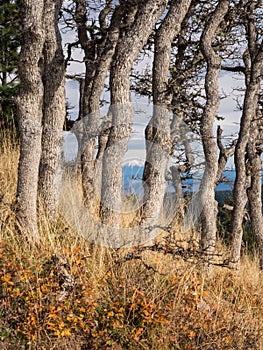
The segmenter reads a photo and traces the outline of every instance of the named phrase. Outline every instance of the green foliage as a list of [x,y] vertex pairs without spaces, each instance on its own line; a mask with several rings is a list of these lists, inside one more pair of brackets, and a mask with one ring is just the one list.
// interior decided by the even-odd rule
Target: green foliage
[[17,92],[18,87],[17,72],[20,41],[20,27],[19,10],[20,0],[4,0],[0,6],[0,125],[3,127],[7,127],[16,120],[16,109],[14,101],[14,98]]

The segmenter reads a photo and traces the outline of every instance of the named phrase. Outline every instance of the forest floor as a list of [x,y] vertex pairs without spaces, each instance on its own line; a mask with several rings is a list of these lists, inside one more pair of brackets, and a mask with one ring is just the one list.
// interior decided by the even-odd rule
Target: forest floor
[[[1,226],[0,245],[0,348],[4,350],[19,349],[59,349],[63,350],[106,349],[191,349],[195,350],[252,349],[259,350],[263,349],[263,279],[258,267],[256,255],[243,253],[239,271],[234,271],[222,266],[214,266],[209,276],[202,271],[198,256],[184,254],[185,250],[178,251],[178,246],[167,241],[156,245],[155,251],[149,247],[117,250],[93,246],[84,238],[76,234],[61,217],[52,227],[47,223],[44,217],[40,217],[40,242],[37,247],[28,244],[22,235],[18,233],[12,208],[15,195],[19,150],[14,141],[7,140],[1,144],[0,167],[0,222]],[[218,246],[219,255],[228,249],[221,242]]]

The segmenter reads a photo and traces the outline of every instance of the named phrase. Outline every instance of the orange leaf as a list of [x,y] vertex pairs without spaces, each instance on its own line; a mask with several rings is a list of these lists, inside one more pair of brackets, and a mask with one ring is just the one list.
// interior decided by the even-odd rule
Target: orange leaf
[[135,341],[139,341],[139,338],[142,332],[143,332],[143,328],[139,328],[136,332],[134,337]]
[[191,340],[196,336],[196,332],[192,331],[190,331],[189,336],[189,337]]

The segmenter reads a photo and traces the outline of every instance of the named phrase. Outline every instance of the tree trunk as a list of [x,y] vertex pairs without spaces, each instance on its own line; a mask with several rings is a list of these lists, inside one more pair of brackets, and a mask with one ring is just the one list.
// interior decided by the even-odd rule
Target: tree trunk
[[29,0],[24,0],[22,9],[21,18],[23,18],[22,34],[22,42],[19,63],[20,90],[17,99],[17,104],[19,117],[20,143],[20,154],[18,174],[17,197],[17,217],[22,229],[26,231],[32,241],[38,241],[37,212],[37,193],[38,185],[39,165],[41,153],[42,118],[43,96],[43,86],[41,72],[41,65],[43,60],[42,53],[45,37],[44,30],[42,26],[43,18],[43,1]]
[[85,0],[76,0],[75,3],[76,4],[75,15],[74,17],[76,22],[78,37],[80,45],[84,52],[85,72],[85,77],[84,81],[83,92],[81,102],[81,107],[79,111],[80,116],[86,117],[89,112],[89,100],[91,92],[92,81],[94,74],[95,70],[96,50],[96,44],[95,40],[88,38],[87,31],[87,7],[86,9],[87,4]]
[[[234,186],[234,207],[231,226],[232,239],[231,248],[231,254],[230,258],[232,267],[237,269],[240,259],[242,238],[243,232],[242,225],[247,199],[247,195],[246,191],[248,187],[248,180],[246,170],[246,152],[250,136],[252,119],[256,119],[256,114],[258,103],[260,85],[260,81],[259,81],[262,68],[263,56],[263,42],[257,48],[255,28],[253,21],[249,19],[247,29],[247,34],[249,51],[249,55],[244,55],[244,62],[246,67],[245,71],[246,83],[246,88],[240,127],[239,135],[235,151],[235,160],[236,178]],[[253,7],[249,9],[253,12]]]
[[170,9],[162,23],[158,29],[155,39],[154,59],[153,68],[153,99],[154,107],[153,116],[148,125],[145,132],[146,140],[146,159],[143,177],[144,185],[144,193],[143,206],[140,215],[140,222],[143,223],[147,221],[152,227],[158,220],[159,213],[163,206],[168,162],[172,147],[170,132],[170,124],[171,114],[169,110],[171,106],[172,96],[171,90],[168,83],[169,79],[168,76],[172,42],[181,29],[181,24],[187,13],[191,2],[190,0],[185,1],[181,0],[171,2]]
[[221,58],[215,51],[212,46],[213,41],[216,35],[219,26],[221,22],[228,10],[229,4],[229,0],[220,1],[215,10],[211,15],[201,37],[201,49],[207,63],[207,70],[205,80],[206,103],[201,123],[201,134],[205,160],[205,169],[200,188],[200,192],[202,205],[201,222],[202,229],[201,236],[201,248],[208,263],[212,258],[216,241],[216,227],[217,205],[215,198],[215,188],[217,176],[218,166],[217,147],[213,131],[213,125],[219,105],[218,77],[221,67]]
[[142,2],[136,14],[134,22],[126,35],[122,38],[118,42],[112,64],[110,79],[111,96],[112,114],[113,112],[112,124],[106,148],[104,153],[103,162],[102,189],[101,194],[101,218],[104,223],[110,223],[114,226],[119,226],[120,211],[122,184],[122,161],[126,152],[128,142],[131,132],[133,117],[133,113],[130,101],[130,74],[134,61],[145,44],[156,22],[159,18],[167,5],[167,0],[149,0]]
[[248,192],[249,205],[251,224],[253,235],[258,248],[259,260],[259,265],[261,270],[263,270],[263,226],[262,203],[262,163],[261,158],[262,150],[260,146],[262,146],[262,129],[262,121],[253,123],[252,132],[252,136],[248,144],[247,151],[248,149],[249,168],[251,179],[251,183],[248,189],[247,194]]
[[85,75],[85,79],[83,83],[81,105],[79,119],[81,119],[83,135],[78,135],[80,145],[81,153],[82,185],[85,205],[90,210],[95,209],[97,199],[101,195],[98,192],[95,150],[96,139],[99,133],[100,114],[99,109],[99,105],[101,94],[104,88],[105,79],[112,59],[119,36],[122,22],[122,18],[126,9],[123,3],[115,8],[111,20],[110,25],[107,29],[106,22],[106,15],[110,12],[112,5],[111,1],[107,2],[106,6],[100,13],[99,19],[101,32],[104,36],[104,40],[99,45],[93,40],[88,40],[86,25],[86,2],[82,0],[76,1],[76,20],[78,28],[78,34],[81,45],[85,53],[85,60],[86,64]]
[[94,115],[90,115],[89,102],[91,94],[93,77],[94,78],[96,62],[96,43],[94,38],[89,39],[87,32],[87,4],[85,0],[76,0],[75,19],[77,27],[78,37],[81,46],[84,52],[85,72],[85,78],[80,81],[80,105],[78,122],[79,126],[75,128],[77,140],[79,145],[78,150],[78,156],[80,156],[83,193],[85,201],[92,196],[93,192],[90,188],[93,182],[93,165],[95,149],[95,143],[93,135],[89,138],[88,135],[93,133],[90,130],[90,120],[93,124]]
[[56,220],[58,207],[61,182],[61,160],[62,132],[66,114],[65,88],[64,79],[65,71],[64,64],[64,60],[60,34],[58,26],[58,16],[62,3],[60,0],[47,0],[45,3],[45,18],[44,22],[46,35],[44,47],[44,70],[43,74],[44,90],[43,122],[42,145],[42,153],[39,172],[39,195],[44,207],[47,218],[51,221]]
[[[82,180],[85,202],[89,209],[94,208],[94,203],[100,196],[98,181],[101,176],[101,174],[97,172],[99,167],[101,171],[101,164],[96,164],[100,161],[95,156],[95,142],[100,132],[99,127],[100,120],[99,103],[101,94],[104,88],[105,79],[119,38],[120,33],[121,19],[124,13],[124,4],[123,4],[116,8],[112,16],[111,24],[108,30],[108,36],[105,45],[101,51],[99,60],[98,60],[92,83],[91,92],[89,102],[89,114],[87,120],[88,130],[82,160]],[[101,152],[105,149],[99,146]],[[99,137],[98,141],[100,142],[101,138]],[[103,129],[101,133],[105,133]],[[103,156],[100,152],[100,157]]]

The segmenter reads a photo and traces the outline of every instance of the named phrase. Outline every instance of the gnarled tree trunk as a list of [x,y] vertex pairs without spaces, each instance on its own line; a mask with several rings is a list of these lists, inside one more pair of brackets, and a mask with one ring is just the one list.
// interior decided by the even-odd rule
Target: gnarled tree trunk
[[[246,167],[246,159],[248,143],[252,137],[251,132],[251,124],[253,120],[257,118],[257,111],[260,87],[260,75],[262,70],[263,60],[263,42],[259,47],[258,45],[255,25],[250,15],[253,13],[255,3],[252,4],[248,4],[247,32],[248,46],[248,52],[244,53],[245,72],[246,88],[244,100],[239,134],[235,152],[235,158],[236,178],[234,186],[234,207],[232,219],[232,227],[231,231],[232,235],[231,252],[230,260],[232,268],[237,268],[239,263],[241,251],[242,237],[243,233],[242,224],[245,211],[245,207],[247,202],[247,193],[246,191],[249,185]],[[252,182],[256,181],[252,178]],[[252,191],[250,195],[252,196]]]
[[17,103],[19,118],[19,127],[21,140],[20,145],[20,154],[18,174],[17,195],[17,217],[22,229],[28,234],[30,239],[34,241],[38,241],[37,212],[37,196],[39,169],[39,165],[41,153],[42,117],[43,97],[44,91],[43,87],[41,67],[43,60],[42,54],[45,37],[45,34],[43,26],[44,2],[36,0],[25,0],[22,7],[21,16],[23,20],[22,31],[22,42],[19,63],[20,88]]
[[218,164],[217,147],[213,131],[213,125],[219,105],[218,77],[221,67],[221,59],[218,53],[217,54],[212,45],[221,22],[228,10],[230,0],[223,0],[218,3],[216,8],[209,18],[201,37],[201,49],[207,64],[207,70],[205,80],[206,103],[201,122],[201,134],[205,160],[205,169],[200,188],[201,204],[202,206],[201,221],[202,230],[201,235],[201,248],[205,256],[208,263],[212,257],[215,247],[217,226],[216,228],[217,205],[215,198],[215,187],[217,178]]
[[252,131],[252,137],[251,137],[247,147],[249,163],[249,170],[251,178],[250,186],[247,191],[248,195],[250,215],[251,225],[254,238],[258,248],[259,260],[259,266],[262,271],[263,269],[263,226],[262,203],[262,163],[261,159],[262,151],[262,133],[263,125],[262,121],[259,116],[259,120],[255,120],[253,123],[251,131]]
[[172,98],[172,94],[168,82],[168,76],[172,43],[175,37],[179,32],[181,28],[181,24],[188,11],[191,1],[171,1],[170,9],[157,31],[155,39],[154,59],[153,68],[153,101],[154,105],[153,116],[146,128],[145,134],[146,138],[146,159],[143,177],[144,185],[144,191],[143,206],[140,215],[140,223],[148,222],[151,226],[156,222],[163,205],[163,200],[165,191],[166,177],[168,162],[172,147],[170,132],[170,123],[171,115],[170,110]]
[[[96,139],[100,133],[99,127],[100,123],[100,116],[99,105],[101,94],[104,88],[105,79],[110,67],[110,65],[120,33],[120,29],[125,8],[123,3],[114,10],[109,28],[107,30],[108,34],[104,44],[100,51],[100,54],[97,61],[92,79],[90,90],[90,95],[88,101],[88,113],[83,120],[86,127],[86,133],[84,137],[84,142],[82,146],[82,157],[81,161],[82,169],[82,181],[84,198],[86,206],[91,210],[95,207],[97,200],[100,196],[100,189],[101,167],[102,149],[105,149],[99,145],[100,149],[100,158],[95,156],[95,147]],[[102,134],[104,134],[106,130],[101,130]],[[84,89],[84,94],[88,94],[87,93]],[[99,144],[102,139],[99,138]],[[100,27],[103,27],[102,22]]]
[[111,17],[109,26],[107,26],[107,17],[111,11],[113,6],[113,1],[107,1],[104,7],[99,14],[99,21],[101,38],[99,39],[94,36],[89,38],[87,31],[87,5],[85,0],[76,0],[76,8],[75,15],[78,32],[78,37],[85,56],[85,78],[81,83],[80,89],[81,91],[81,96],[79,113],[78,130],[76,130],[76,135],[78,139],[81,163],[82,186],[85,205],[91,211],[95,210],[98,197],[100,196],[98,185],[100,174],[96,169],[102,166],[95,164],[101,160],[96,160],[95,155],[96,151],[95,147],[97,138],[99,134],[100,114],[99,107],[101,94],[104,88],[105,79],[111,62],[120,33],[121,27],[123,24],[123,17],[127,10],[125,3],[123,2],[118,6],[116,6]]
[[130,101],[130,74],[134,61],[145,44],[156,22],[159,18],[167,5],[167,0],[148,0],[141,3],[135,17],[135,20],[127,34],[119,40],[113,59],[110,77],[111,98],[112,112],[112,124],[108,140],[103,159],[103,166],[101,200],[101,217],[103,222],[118,227],[119,223],[122,185],[122,162],[127,149],[127,146],[131,131],[133,119],[133,113]]
[[43,53],[44,53],[43,78],[44,86],[43,123],[42,144],[42,152],[39,171],[39,195],[48,219],[52,221],[56,220],[58,207],[61,181],[61,161],[62,131],[66,113],[65,93],[64,74],[65,76],[64,60],[60,34],[57,21],[60,9],[63,1],[57,0],[48,0],[45,2],[44,23],[46,36]]

